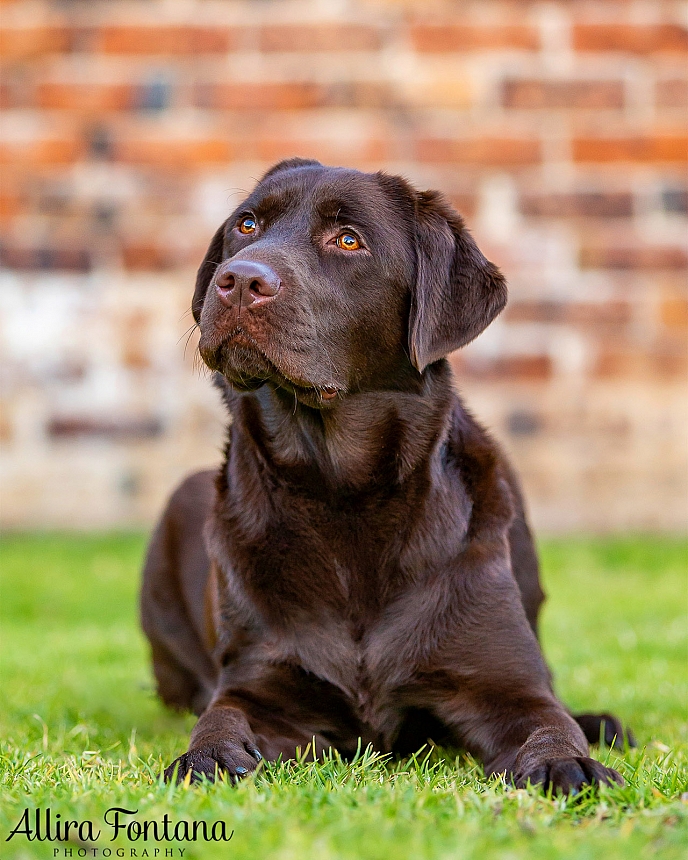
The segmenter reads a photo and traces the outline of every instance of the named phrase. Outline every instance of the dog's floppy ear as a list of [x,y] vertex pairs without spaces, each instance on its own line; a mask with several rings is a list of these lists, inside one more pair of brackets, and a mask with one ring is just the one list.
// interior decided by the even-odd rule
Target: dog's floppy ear
[[192,301],[192,311],[195,321],[199,322],[206,293],[211,280],[218,266],[222,262],[224,242],[227,220],[217,230],[211,241],[203,261],[198,269],[194,293]]
[[430,364],[471,341],[487,326],[504,307],[507,296],[505,281],[498,268],[483,256],[459,216],[437,192],[430,191],[417,194],[416,226],[417,273],[411,300],[409,324],[409,346],[412,363],[421,372]]

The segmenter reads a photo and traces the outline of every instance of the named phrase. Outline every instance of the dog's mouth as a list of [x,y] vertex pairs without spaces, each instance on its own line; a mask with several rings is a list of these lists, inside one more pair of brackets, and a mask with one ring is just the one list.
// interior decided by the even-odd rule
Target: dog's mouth
[[334,401],[344,392],[338,385],[318,385],[299,378],[296,374],[281,367],[269,356],[250,333],[239,324],[224,337],[211,356],[202,353],[202,357],[211,368],[222,373],[235,388],[246,391],[253,390],[270,381],[279,388],[287,390],[307,405],[318,407]]

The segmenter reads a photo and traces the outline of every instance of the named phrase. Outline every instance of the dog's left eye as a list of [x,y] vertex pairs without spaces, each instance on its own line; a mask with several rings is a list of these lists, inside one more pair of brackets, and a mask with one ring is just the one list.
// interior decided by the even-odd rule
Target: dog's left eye
[[336,238],[335,243],[338,247],[344,250],[351,251],[357,250],[361,248],[361,244],[358,238],[352,233],[346,232],[341,234]]
[[248,216],[239,221],[238,228],[241,233],[247,235],[252,233],[256,231],[257,225],[255,220],[252,216]]

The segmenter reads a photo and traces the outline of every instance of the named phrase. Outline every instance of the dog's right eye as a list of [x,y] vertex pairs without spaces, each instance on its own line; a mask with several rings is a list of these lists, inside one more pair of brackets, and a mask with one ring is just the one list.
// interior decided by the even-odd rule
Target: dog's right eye
[[238,227],[239,230],[242,234],[247,235],[254,233],[257,228],[257,224],[255,219],[250,216],[245,217],[239,222]]

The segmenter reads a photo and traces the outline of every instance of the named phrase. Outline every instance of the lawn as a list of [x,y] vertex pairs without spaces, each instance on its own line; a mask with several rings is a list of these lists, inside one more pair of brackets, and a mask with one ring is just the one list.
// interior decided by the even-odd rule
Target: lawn
[[[144,540],[138,535],[108,536],[13,536],[4,538],[1,555],[2,675],[0,682],[0,858],[111,856],[309,860],[402,860],[406,858],[584,858],[685,857],[688,847],[687,547],[670,539],[556,540],[542,544],[544,580],[549,597],[543,617],[542,640],[561,696],[572,709],[613,710],[633,727],[640,746],[621,755],[602,749],[595,753],[625,775],[626,787],[587,792],[574,799],[545,797],[539,790],[516,790],[483,778],[482,768],[466,756],[431,749],[398,763],[365,752],[357,761],[269,766],[236,788],[223,784],[188,788],[165,786],[159,779],[161,768],[184,750],[193,718],[168,713],[154,697],[144,641],[137,627],[136,597]],[[224,820],[233,836],[227,843],[130,841],[121,832],[113,843],[102,814],[111,806],[139,811],[128,820]],[[5,841],[25,809],[50,808],[53,819],[91,820],[103,833],[88,844],[28,841],[23,833]]]

